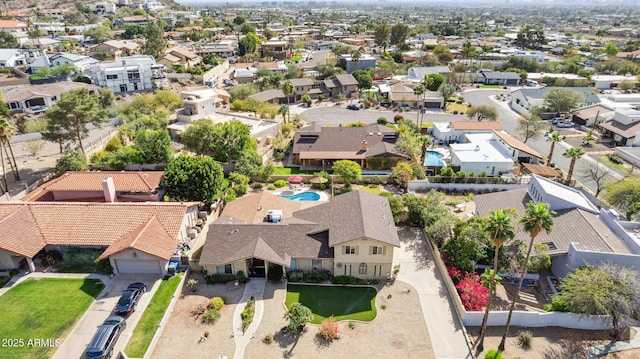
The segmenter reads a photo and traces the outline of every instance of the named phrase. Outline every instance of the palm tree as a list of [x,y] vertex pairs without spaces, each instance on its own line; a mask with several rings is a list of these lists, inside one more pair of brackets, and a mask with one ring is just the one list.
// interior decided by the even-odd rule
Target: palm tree
[[575,148],[570,148],[566,150],[563,154],[564,157],[571,158],[570,166],[568,171],[567,178],[567,182],[568,184],[571,180],[574,169],[575,163],[577,159],[582,157],[585,153],[585,151],[581,148],[577,147]]
[[[424,93],[424,89],[420,84],[413,89],[413,91],[416,96],[416,105],[418,108],[422,93],[423,95]],[[418,125],[418,117],[420,113],[420,111],[417,112],[416,125]]]
[[500,343],[498,347],[499,351],[504,351],[506,338],[508,333],[513,311],[515,307],[524,278],[526,276],[530,257],[533,246],[534,240],[543,230],[548,234],[550,233],[553,225],[553,216],[555,212],[550,210],[548,204],[541,202],[537,203],[530,201],[527,205],[524,215],[520,220],[524,230],[530,234],[530,240],[526,256],[523,265],[514,297],[511,304],[504,332]]
[[354,70],[357,70],[358,68],[358,64],[362,57],[362,52],[359,50],[354,50],[351,54],[352,61],[354,62]]
[[510,213],[511,209],[503,209],[490,212],[487,228],[490,241],[495,248],[493,266],[493,275],[490,275],[491,282],[490,285],[490,293],[483,318],[482,326],[479,338],[477,344],[477,349],[481,352],[483,349],[483,345],[492,298],[495,294],[496,286],[495,277],[499,271],[498,268],[498,262],[500,249],[503,244],[515,237],[515,229],[512,222],[513,218]]
[[0,143],[4,148],[6,153],[6,149],[8,146],[9,152],[7,155],[8,157],[9,153],[11,157],[9,162],[14,175],[16,181],[20,180],[20,178],[18,170],[17,165],[10,141],[12,137],[15,133],[16,129],[14,125],[4,117],[0,117]]
[[294,87],[292,83],[288,80],[283,84],[282,89],[283,93],[287,96],[287,104],[290,104],[290,97],[294,92]]
[[548,157],[547,158],[547,165],[548,167],[551,163],[553,153],[556,142],[561,142],[564,138],[564,136],[561,136],[559,132],[555,131],[554,131],[547,137],[547,141],[551,141],[551,145]]
[[287,120],[286,116],[290,113],[289,109],[289,105],[281,105],[278,109],[278,114],[282,115],[283,117],[283,121],[286,125],[287,122]]

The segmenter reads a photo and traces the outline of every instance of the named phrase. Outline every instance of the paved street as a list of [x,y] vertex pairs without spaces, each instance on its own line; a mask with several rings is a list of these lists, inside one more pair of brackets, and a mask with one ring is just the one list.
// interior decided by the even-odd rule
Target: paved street
[[[353,102],[346,101],[337,105],[327,102],[319,105],[315,104],[303,113],[302,117],[310,124],[314,122],[322,126],[334,126],[345,125],[352,122],[360,121],[366,124],[376,123],[378,117],[385,117],[389,122],[393,122],[394,116],[397,112],[384,109],[376,110],[360,110],[356,111],[346,109],[346,105]],[[426,111],[423,122],[446,122],[466,119],[465,115],[457,115],[447,114],[440,111]],[[416,121],[417,111],[402,112],[404,118]]]

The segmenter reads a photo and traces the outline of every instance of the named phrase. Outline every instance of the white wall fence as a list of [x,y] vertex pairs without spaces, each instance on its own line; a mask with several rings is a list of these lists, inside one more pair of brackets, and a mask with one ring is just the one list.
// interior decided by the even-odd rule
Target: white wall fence
[[[514,311],[512,316],[511,325],[521,327],[551,327],[553,326],[567,328],[589,330],[604,330],[612,328],[612,322],[610,318],[606,316],[581,316],[577,314],[562,312],[536,312]],[[509,311],[491,311],[489,315],[487,325],[490,326],[505,326]],[[466,312],[463,316],[463,322],[465,326],[481,326],[484,312]]]
[[454,191],[459,192],[490,192],[511,190],[525,188],[529,186],[525,183],[508,184],[506,183],[488,183],[484,184],[474,183],[434,183],[427,180],[418,180],[414,181],[410,181],[408,185],[408,191],[427,191],[433,189],[441,191],[446,191],[450,192]]

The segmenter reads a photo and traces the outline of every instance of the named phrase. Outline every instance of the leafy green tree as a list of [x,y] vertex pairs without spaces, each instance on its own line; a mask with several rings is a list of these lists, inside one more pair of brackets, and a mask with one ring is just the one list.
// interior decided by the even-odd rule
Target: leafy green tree
[[387,198],[389,202],[390,209],[392,213],[394,219],[394,223],[398,224],[400,222],[400,218],[404,212],[404,206],[403,202],[392,193],[390,192],[380,192],[380,196]]
[[447,100],[456,92],[456,88],[453,84],[443,83],[439,86],[438,91],[443,97],[445,102],[444,103],[444,107],[446,110],[447,104]]
[[86,156],[82,152],[75,150],[65,152],[64,155],[57,160],[55,165],[54,172],[56,176],[60,176],[68,171],[84,171],[88,170],[88,166]]
[[244,17],[240,16],[236,16],[233,20],[233,23],[237,25],[241,25],[246,22],[246,19]]
[[148,24],[145,30],[145,37],[146,41],[143,47],[143,54],[150,55],[157,59],[161,58],[164,54],[165,50],[167,47],[167,42],[164,38],[164,31],[161,26],[157,20]]
[[256,27],[249,23],[247,23],[246,22],[241,25],[239,30],[242,34],[255,33],[256,33]]
[[250,127],[239,121],[231,121],[223,123],[217,123],[214,125],[213,138],[214,139],[211,143],[211,147],[214,159],[223,163],[233,163],[239,159],[244,151],[251,148],[251,140]]
[[82,142],[82,138],[87,136],[88,130],[86,126],[90,123],[97,126],[108,117],[105,109],[100,106],[98,95],[89,93],[88,89],[79,89],[68,92],[62,94],[59,101],[45,112],[45,117],[50,121],[56,124],[52,129],[57,134],[52,137],[58,137],[59,130],[74,133],[77,140],[80,151],[84,154],[84,150]]
[[529,114],[523,114],[516,119],[518,126],[517,131],[525,144],[529,139],[539,138],[543,133],[547,126],[538,116]]
[[353,161],[349,160],[340,160],[333,163],[333,169],[334,173],[342,177],[345,181],[350,182],[358,181],[361,176],[361,168],[359,164]]
[[584,102],[584,98],[582,94],[567,88],[554,88],[545,95],[544,102],[544,106],[550,110],[551,112],[562,113],[568,112],[573,109],[577,108],[580,104]]
[[[387,43],[387,45],[390,38],[391,29],[389,26],[386,22],[384,22],[377,25],[374,32],[375,42],[378,46],[383,46],[383,44]],[[383,55],[386,51],[386,48],[383,53]]]
[[507,72],[513,72],[517,73],[520,77],[522,83],[524,83],[525,79],[526,81],[528,77],[528,73],[526,70],[515,68],[508,68],[504,71]]
[[195,121],[188,126],[185,131],[181,133],[180,138],[183,144],[189,149],[196,153],[197,155],[202,156],[208,153],[211,149],[211,144],[215,139],[215,130],[213,122],[210,119],[206,118]]
[[581,148],[577,147],[573,147],[566,150],[563,154],[563,156],[571,159],[570,166],[567,174],[567,178],[566,181],[569,182],[571,181],[575,165],[576,160],[582,157],[585,153],[585,151]]
[[110,29],[104,25],[100,25],[96,27],[95,28],[89,29],[84,32],[84,36],[88,37],[97,42],[102,42],[109,39],[110,37],[110,33],[109,35]]
[[126,25],[125,30],[122,36],[126,39],[133,39],[144,34],[145,32],[145,27],[140,25],[134,24],[129,24],[131,25]]
[[610,204],[623,212],[627,221],[631,221],[634,215],[640,212],[640,176],[634,175],[619,181],[610,182],[605,185],[605,198]]
[[163,177],[163,184],[167,194],[171,199],[179,201],[199,201],[209,205],[214,200],[221,197],[222,191],[222,185],[224,177],[221,165],[212,159],[207,157],[193,157],[184,155],[172,159],[168,164]]
[[526,256],[524,260],[524,264],[519,277],[517,288],[510,306],[509,314],[507,320],[504,332],[498,349],[504,352],[506,337],[508,333],[515,304],[517,302],[524,278],[527,273],[529,261],[534,244],[535,239],[543,230],[549,235],[553,226],[555,212],[550,210],[548,204],[543,202],[536,203],[531,200],[527,205],[525,212],[520,222],[523,226],[524,230],[530,234],[530,240]]
[[106,88],[101,88],[99,91],[98,96],[99,104],[102,108],[106,108],[110,107],[113,103],[115,99],[115,95],[114,94],[110,89]]
[[254,53],[260,43],[260,41],[256,34],[252,33],[248,33],[238,41],[238,55],[241,56],[249,55]]
[[604,53],[610,56],[615,56],[619,51],[619,49],[616,44],[612,42],[608,42],[605,46],[604,51]]
[[131,164],[138,164],[143,163],[141,151],[139,150],[137,146],[126,146],[121,148],[111,155],[107,155],[106,159],[109,166],[112,170],[124,170],[126,165]]
[[301,331],[305,326],[309,322],[313,320],[313,314],[311,310],[300,303],[293,303],[289,309],[285,312],[284,316],[289,322],[285,327],[288,331],[292,332]]
[[423,78],[423,83],[426,88],[430,91],[437,91],[442,84],[446,82],[446,78],[442,75],[437,73],[433,73],[425,76],[424,80]]
[[570,312],[588,315],[604,315],[611,316],[616,340],[620,340],[620,321],[626,319],[630,319],[637,315],[640,304],[640,282],[637,272],[632,269],[606,264],[599,266],[584,266],[580,267],[563,279],[559,286],[559,292],[558,296]]
[[390,32],[390,38],[389,42],[393,45],[404,44],[408,35],[409,29],[407,25],[401,22],[398,22],[391,27]]
[[500,249],[506,243],[514,238],[516,233],[512,215],[515,211],[508,209],[503,209],[495,211],[491,211],[489,215],[486,229],[488,233],[489,241],[494,247],[493,271],[494,275],[490,275],[491,285],[489,286],[490,292],[484,314],[479,338],[476,344],[478,351],[482,351],[489,313],[491,306],[492,298],[495,294],[497,286],[496,280],[496,276],[499,272],[498,263]]
[[244,175],[236,172],[231,172],[229,175],[229,181],[233,184],[233,188],[237,195],[242,195],[246,193],[248,189],[248,184],[250,180],[249,176]]
[[358,83],[358,88],[361,90],[366,89],[370,89],[373,83],[372,77],[369,71],[365,70],[357,70],[352,72],[352,74]]
[[494,121],[497,120],[498,114],[497,110],[494,106],[488,105],[483,105],[479,106],[472,106],[468,108],[466,114],[469,119],[480,121],[486,119],[490,121]]
[[523,48],[540,49],[547,42],[542,29],[532,29],[527,26],[523,26],[520,30],[517,35],[516,42],[516,46]]
[[301,101],[307,106],[305,107],[310,107],[312,103],[312,100],[310,95],[308,94],[304,94],[301,99]]
[[173,156],[173,151],[171,147],[171,139],[169,133],[165,130],[142,130],[136,134],[135,143],[138,150],[140,151],[142,163],[156,164],[157,163],[167,163]]
[[11,33],[5,32],[0,32],[0,48],[18,48],[19,44],[17,40]]
[[476,268],[476,263],[480,260],[485,257],[486,253],[482,246],[488,244],[488,239],[486,227],[487,225],[487,219],[479,216],[475,216],[466,221],[460,221],[455,224],[453,229],[454,237],[446,241],[441,249],[447,256],[451,260],[455,263],[456,267],[468,272],[473,272]]

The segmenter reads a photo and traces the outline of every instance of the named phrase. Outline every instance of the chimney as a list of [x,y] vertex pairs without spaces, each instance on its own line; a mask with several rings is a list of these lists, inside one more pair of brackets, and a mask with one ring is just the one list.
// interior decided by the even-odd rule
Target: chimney
[[368,144],[366,140],[363,140],[361,144],[361,150],[364,152],[366,152],[368,148]]
[[480,150],[480,146],[478,145],[476,145],[474,151],[479,151]]
[[116,201],[116,195],[115,186],[112,178],[110,177],[106,177],[102,182],[103,191],[106,203],[107,202],[108,202],[112,203]]

